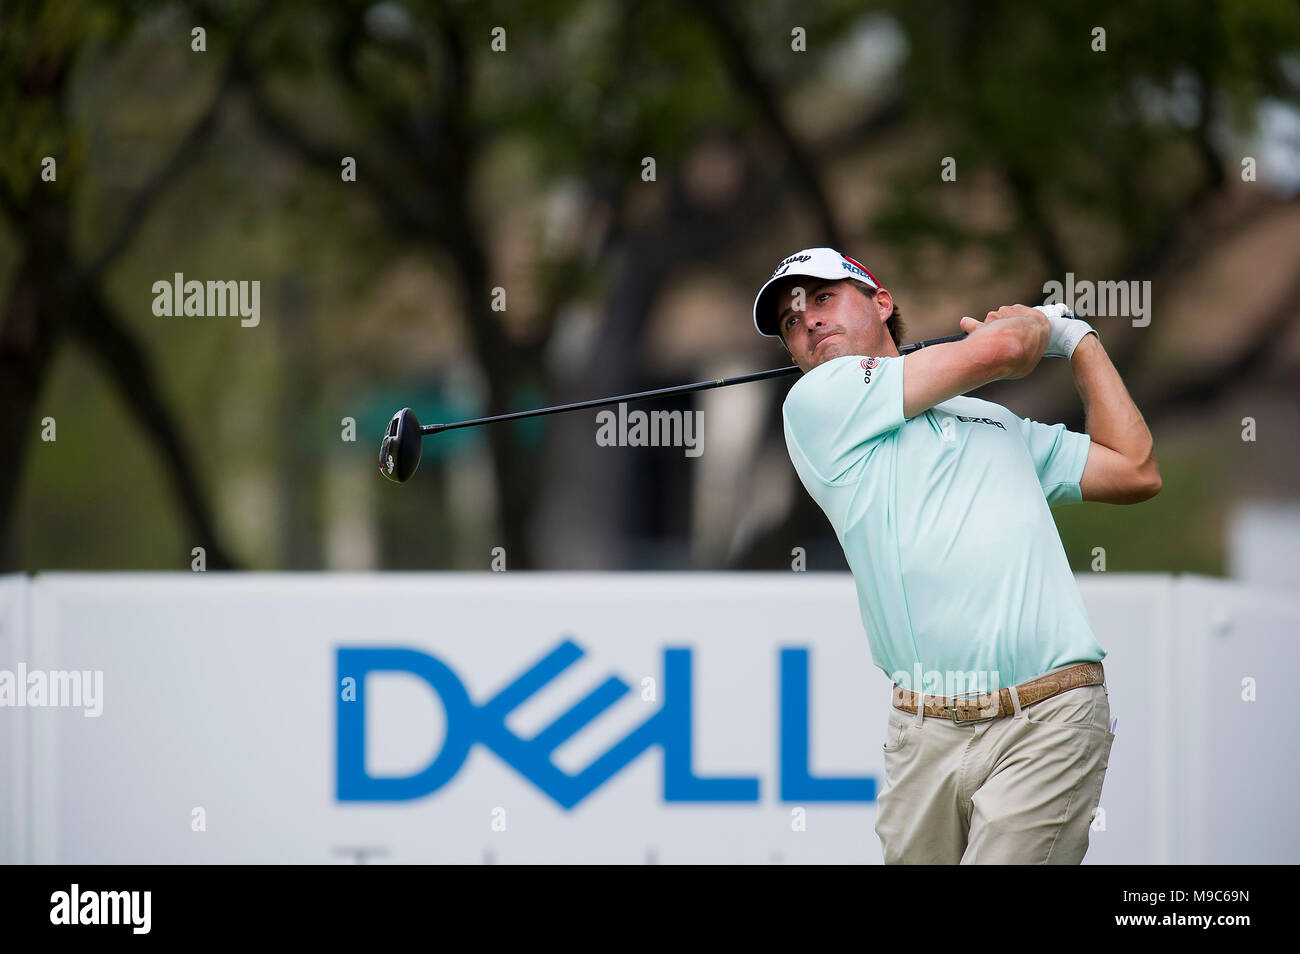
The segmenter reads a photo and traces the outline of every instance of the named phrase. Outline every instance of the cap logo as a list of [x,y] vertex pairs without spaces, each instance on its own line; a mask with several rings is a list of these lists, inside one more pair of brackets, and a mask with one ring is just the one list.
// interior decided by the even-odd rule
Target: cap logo
[[869,271],[858,261],[842,253],[841,256],[844,261],[841,263],[843,268],[849,272],[861,275],[873,284],[874,286],[879,287],[879,283]]
[[771,277],[774,278],[784,273],[794,262],[807,262],[813,257],[809,255],[797,255],[799,254],[788,257],[778,264]]

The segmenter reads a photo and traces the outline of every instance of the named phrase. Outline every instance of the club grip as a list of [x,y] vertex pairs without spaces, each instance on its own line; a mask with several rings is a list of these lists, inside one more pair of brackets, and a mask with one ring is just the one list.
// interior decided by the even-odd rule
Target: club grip
[[922,348],[944,343],[956,342],[963,340],[968,336],[964,333],[954,335],[920,341],[900,348],[900,355],[906,355]]

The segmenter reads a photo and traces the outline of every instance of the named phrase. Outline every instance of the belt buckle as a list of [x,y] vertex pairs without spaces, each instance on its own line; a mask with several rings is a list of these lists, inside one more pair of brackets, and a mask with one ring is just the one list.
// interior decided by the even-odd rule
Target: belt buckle
[[[960,719],[958,716],[958,707],[952,704],[950,714],[955,725],[963,725],[974,724],[986,721],[990,721],[998,717],[997,714],[970,719]],[[982,696],[987,696],[997,699],[996,695],[989,693],[981,693],[978,689],[970,692],[952,696],[954,703],[963,698],[973,695],[977,697]],[[977,710],[983,707],[977,706]]]

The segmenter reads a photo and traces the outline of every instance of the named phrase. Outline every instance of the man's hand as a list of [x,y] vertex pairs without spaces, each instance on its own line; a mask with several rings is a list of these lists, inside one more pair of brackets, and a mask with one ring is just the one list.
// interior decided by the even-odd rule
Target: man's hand
[[1062,303],[1054,303],[1037,307],[1048,317],[1051,328],[1051,337],[1043,357],[1060,357],[1070,360],[1078,344],[1087,334],[1100,335],[1087,322],[1074,318],[1069,306]]
[[1049,338],[1050,327],[1043,313],[1021,306],[1013,306],[990,313],[984,323],[969,317],[961,319],[961,327],[968,335],[963,340],[926,347],[908,355],[903,359],[903,407],[905,419],[911,419],[939,403],[998,380],[1023,377],[1031,372],[1041,358]]
[[970,335],[993,330],[994,322],[1007,322],[997,326],[997,330],[1011,335],[1018,346],[1018,353],[1009,373],[1003,376],[1008,379],[1016,379],[1028,375],[1036,366],[1043,356],[1051,337],[1051,326],[1047,317],[1040,310],[1017,304],[1012,306],[1004,306],[995,311],[988,313],[982,322],[971,317],[963,317],[959,323],[961,330]]

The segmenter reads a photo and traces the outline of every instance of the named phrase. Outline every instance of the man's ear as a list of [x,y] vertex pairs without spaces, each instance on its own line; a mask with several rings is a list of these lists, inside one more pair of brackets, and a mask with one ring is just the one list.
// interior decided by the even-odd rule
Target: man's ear
[[894,305],[891,295],[887,289],[878,288],[874,296],[874,300],[882,315],[882,320],[887,320],[892,317]]

